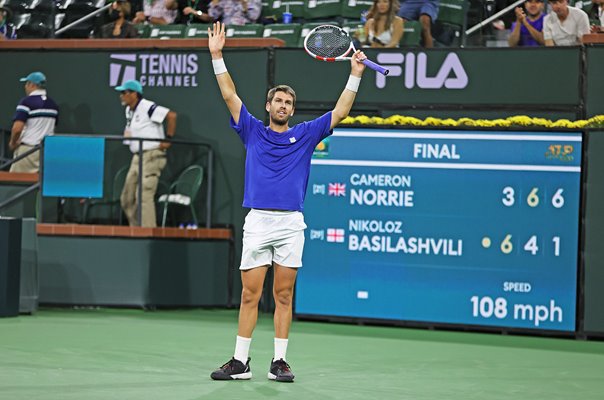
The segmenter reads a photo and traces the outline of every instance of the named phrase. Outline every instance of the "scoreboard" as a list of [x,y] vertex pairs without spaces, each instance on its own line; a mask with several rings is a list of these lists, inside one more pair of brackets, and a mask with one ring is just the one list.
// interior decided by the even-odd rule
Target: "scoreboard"
[[305,203],[306,241],[302,268],[298,276],[295,309],[297,315],[311,315],[568,331],[575,331],[581,176],[582,133],[578,132],[443,131],[374,129],[338,129],[317,147],[313,159]]

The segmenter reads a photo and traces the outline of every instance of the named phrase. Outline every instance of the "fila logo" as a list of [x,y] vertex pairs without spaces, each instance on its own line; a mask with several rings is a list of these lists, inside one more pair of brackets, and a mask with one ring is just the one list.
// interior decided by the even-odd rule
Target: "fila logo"
[[390,69],[390,73],[387,77],[376,72],[376,86],[381,89],[385,87],[387,78],[399,76],[403,76],[403,66],[404,68],[404,85],[407,89],[411,89],[416,86],[421,89],[439,89],[443,88],[450,89],[463,89],[467,87],[468,83],[468,76],[457,54],[452,52],[448,54],[440,67],[436,76],[431,77],[427,75],[427,54],[420,51],[417,55],[413,53],[401,54],[403,53],[379,53],[377,56],[377,62]]

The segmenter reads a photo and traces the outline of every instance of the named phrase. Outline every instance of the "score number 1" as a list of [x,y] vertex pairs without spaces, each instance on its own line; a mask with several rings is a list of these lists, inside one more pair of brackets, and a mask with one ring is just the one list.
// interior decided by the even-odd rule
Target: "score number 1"
[[[516,201],[515,196],[515,192],[513,188],[508,186],[503,189],[503,195],[502,202],[505,206],[510,207],[514,205]],[[564,189],[560,188],[559,187],[552,197],[551,202],[553,207],[558,208],[562,208],[564,205],[564,199],[563,195]],[[535,187],[531,190],[526,199],[527,203],[530,207],[536,207],[539,205],[540,201],[538,194],[539,189]]]

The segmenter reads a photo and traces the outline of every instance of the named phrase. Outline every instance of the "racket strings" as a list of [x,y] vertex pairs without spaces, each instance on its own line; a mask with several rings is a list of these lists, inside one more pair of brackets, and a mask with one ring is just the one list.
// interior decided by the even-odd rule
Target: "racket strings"
[[334,58],[346,55],[350,48],[350,37],[342,30],[336,27],[325,26],[325,29],[317,29],[307,38],[306,45],[308,51],[318,56],[332,58]]

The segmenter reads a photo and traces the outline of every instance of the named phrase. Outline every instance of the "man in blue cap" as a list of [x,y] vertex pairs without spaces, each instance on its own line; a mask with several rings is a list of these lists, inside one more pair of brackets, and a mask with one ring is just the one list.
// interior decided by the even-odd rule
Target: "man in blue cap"
[[[46,76],[41,72],[33,72],[19,81],[25,82],[25,92],[27,96],[20,101],[16,109],[9,143],[9,147],[13,152],[15,158],[28,151],[41,142],[45,136],[53,134],[58,119],[59,111],[57,104],[46,93]],[[10,172],[19,172],[36,173],[39,169],[39,150],[12,164]]]
[[[127,141],[133,156],[121,196],[121,204],[131,226],[156,227],[156,215],[154,199],[161,173],[166,164],[166,151],[170,144],[166,142],[152,141],[142,141],[143,170],[142,185],[142,221],[138,221],[137,214],[138,179],[139,173],[139,141]],[[164,139],[175,135],[177,113],[144,98],[143,97],[143,86],[136,80],[129,80],[114,89],[120,92],[120,98],[122,105],[126,106],[126,126],[124,132],[125,137],[157,139]],[[164,134],[164,121],[166,121],[166,130]]]

